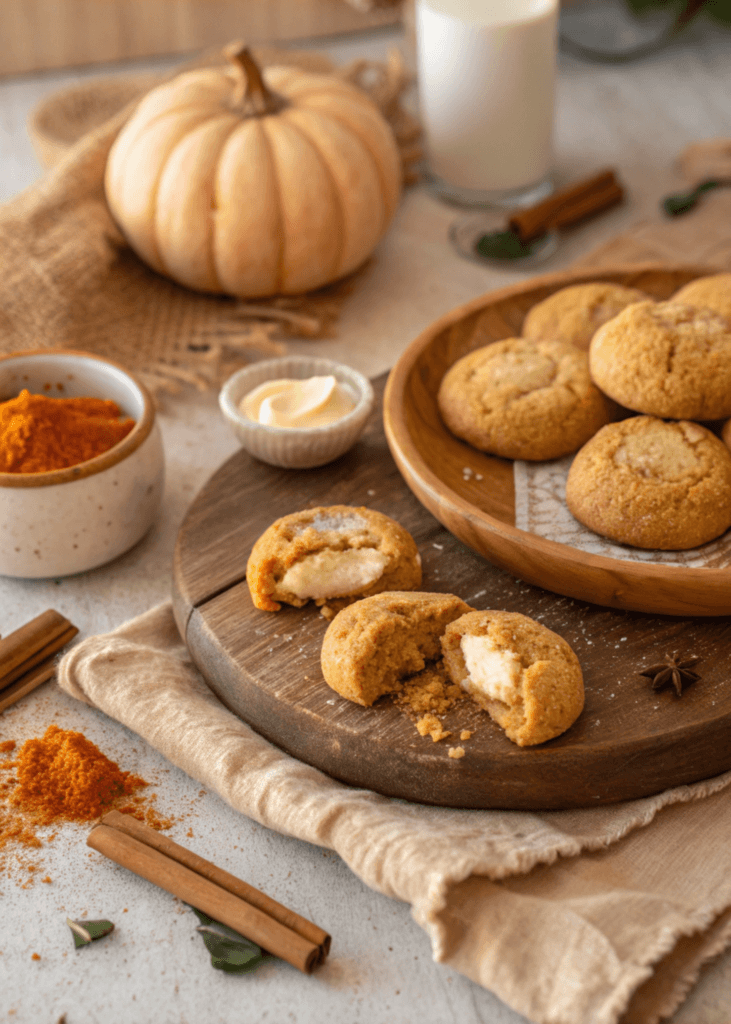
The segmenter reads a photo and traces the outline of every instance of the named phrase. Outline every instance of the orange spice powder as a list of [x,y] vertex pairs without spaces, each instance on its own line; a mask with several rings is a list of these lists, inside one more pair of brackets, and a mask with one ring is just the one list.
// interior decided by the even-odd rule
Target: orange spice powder
[[[16,745],[15,740],[0,743],[0,871],[8,865],[2,851],[12,846],[39,849],[43,844],[37,832],[39,827],[62,821],[82,822],[95,820],[114,807],[132,815],[154,828],[165,829],[173,826],[173,819],[160,816],[151,804],[155,796],[143,800],[138,792],[149,785],[142,777],[121,769],[81,733],[50,725],[42,737],[30,739],[23,743],[12,758]],[[28,874],[26,885],[32,882],[37,865],[18,860],[22,870]],[[55,833],[44,841],[52,841]]]
[[0,472],[15,473],[38,473],[70,467],[86,461],[108,450],[124,438],[134,427],[135,421],[130,418],[120,419],[120,408],[114,401],[89,397],[69,398],[53,398],[23,390],[17,397],[0,403]]
[[31,812],[38,824],[46,825],[58,820],[89,821],[98,817],[112,806],[119,797],[126,797],[148,784],[142,778],[122,770],[81,733],[63,729],[51,724],[42,738],[27,740],[19,750],[12,764],[16,771],[16,785],[10,799],[11,805]]

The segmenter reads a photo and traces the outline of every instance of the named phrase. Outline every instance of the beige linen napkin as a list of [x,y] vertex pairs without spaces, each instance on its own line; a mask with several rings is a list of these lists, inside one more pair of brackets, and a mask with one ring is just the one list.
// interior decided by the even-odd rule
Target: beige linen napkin
[[731,774],[635,802],[577,811],[540,813],[460,810],[419,805],[348,787],[281,752],[220,705],[194,667],[176,629],[170,604],[164,604],[106,635],[86,639],[61,660],[58,677],[61,687],[134,730],[173,763],[216,792],[234,808],[272,829],[335,850],[365,883],[386,895],[410,902],[414,918],[429,935],[434,956],[495,993],[508,1004],[537,1024],[652,1024],[671,1014],[686,995],[703,963],[731,943]]

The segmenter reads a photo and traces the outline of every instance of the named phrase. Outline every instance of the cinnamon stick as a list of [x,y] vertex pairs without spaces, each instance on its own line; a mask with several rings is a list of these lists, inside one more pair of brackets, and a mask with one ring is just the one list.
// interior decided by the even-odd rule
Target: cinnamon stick
[[321,946],[307,939],[243,899],[157,849],[124,831],[103,823],[93,829],[87,840],[87,844],[111,859],[244,935],[271,953],[285,960],[305,973],[310,973],[321,959]]
[[78,629],[55,610],[49,609],[4,638],[0,639],[0,713],[52,677],[55,672],[55,654],[78,634]]
[[31,666],[32,658],[54,641],[71,629],[74,635],[78,632],[66,618],[53,609],[49,609],[0,640],[0,689],[18,677],[17,673],[13,676],[16,669],[20,669],[20,675]]
[[556,193],[534,207],[514,213],[509,220],[509,228],[517,234],[522,242],[526,243],[535,239],[549,229],[565,227],[620,202],[624,196],[624,190],[616,178],[613,170],[609,169],[601,172]]
[[330,950],[331,936],[316,925],[247,883],[177,843],[129,815],[116,811],[109,811],[101,820],[102,824],[116,829],[142,842],[193,871],[248,903],[320,948],[320,959],[324,960]]
[[68,624],[68,629],[50,641],[4,675],[0,675],[0,691],[4,691],[12,683],[18,680],[36,666],[47,661],[60,650],[77,635],[78,629]]
[[56,670],[55,657],[52,656],[22,676],[14,682],[0,691],[0,713],[35,689],[54,675]]

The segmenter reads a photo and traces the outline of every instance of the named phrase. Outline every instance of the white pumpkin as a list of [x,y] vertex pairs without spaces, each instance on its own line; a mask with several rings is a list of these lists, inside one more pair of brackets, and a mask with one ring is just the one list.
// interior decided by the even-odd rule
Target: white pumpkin
[[358,89],[334,77],[311,74],[292,67],[270,67],[262,75],[245,47],[231,53],[231,67],[190,71],[149,92],[125,125],[110,150],[105,177],[106,196],[112,214],[135,253],[157,271],[193,289],[250,298],[278,294],[295,294],[317,288],[346,275],[365,261],[388,226],[400,198],[402,164],[390,127],[370,99]]

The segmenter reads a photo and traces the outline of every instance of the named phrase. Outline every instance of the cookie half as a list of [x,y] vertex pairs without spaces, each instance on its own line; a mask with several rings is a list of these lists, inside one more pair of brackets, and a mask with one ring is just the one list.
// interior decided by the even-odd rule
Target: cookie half
[[575,451],[614,416],[614,407],[591,381],[586,354],[563,342],[510,338],[478,349],[463,357],[448,370],[441,383],[437,398],[443,420],[452,433],[481,450],[507,458],[539,461],[557,458]]
[[649,299],[648,295],[640,290],[606,282],[591,282],[561,289],[530,309],[523,324],[522,333],[524,337],[534,340],[559,340],[583,350],[588,350],[591,339],[597,330],[631,304]]
[[722,273],[696,279],[677,291],[672,297],[671,302],[690,305],[696,307],[709,309],[731,321],[731,273]]
[[247,581],[254,605],[261,610],[278,611],[283,603],[301,607],[311,599],[318,605],[336,609],[358,598],[386,590],[409,590],[421,585],[421,561],[415,542],[407,530],[394,520],[371,509],[338,505],[307,509],[278,519],[255,542],[247,564]]
[[361,705],[369,706],[383,694],[398,691],[404,679],[424,669],[426,663],[441,658],[440,639],[448,623],[470,611],[470,606],[454,595],[416,592],[389,592],[375,595],[359,601],[340,611],[329,625],[324,638],[321,653],[321,665],[324,678],[330,687],[342,696]]
[[582,523],[595,532],[618,542],[641,548],[665,550],[685,550],[707,543],[725,532],[731,525],[731,453],[717,437],[699,424],[687,421],[667,422],[643,415],[606,426],[576,454],[567,478],[566,499],[569,510]]
[[508,738],[519,746],[528,746],[546,742],[567,730],[579,716],[584,706],[583,674],[576,655],[564,639],[531,618],[518,613],[499,611],[471,611],[448,625],[441,640],[445,664],[450,675],[505,732]]
[[630,306],[594,334],[589,351],[591,376],[600,389],[616,401],[634,411],[665,418],[696,420],[720,419],[731,415],[731,325],[725,318],[709,310],[673,302],[643,302]]

